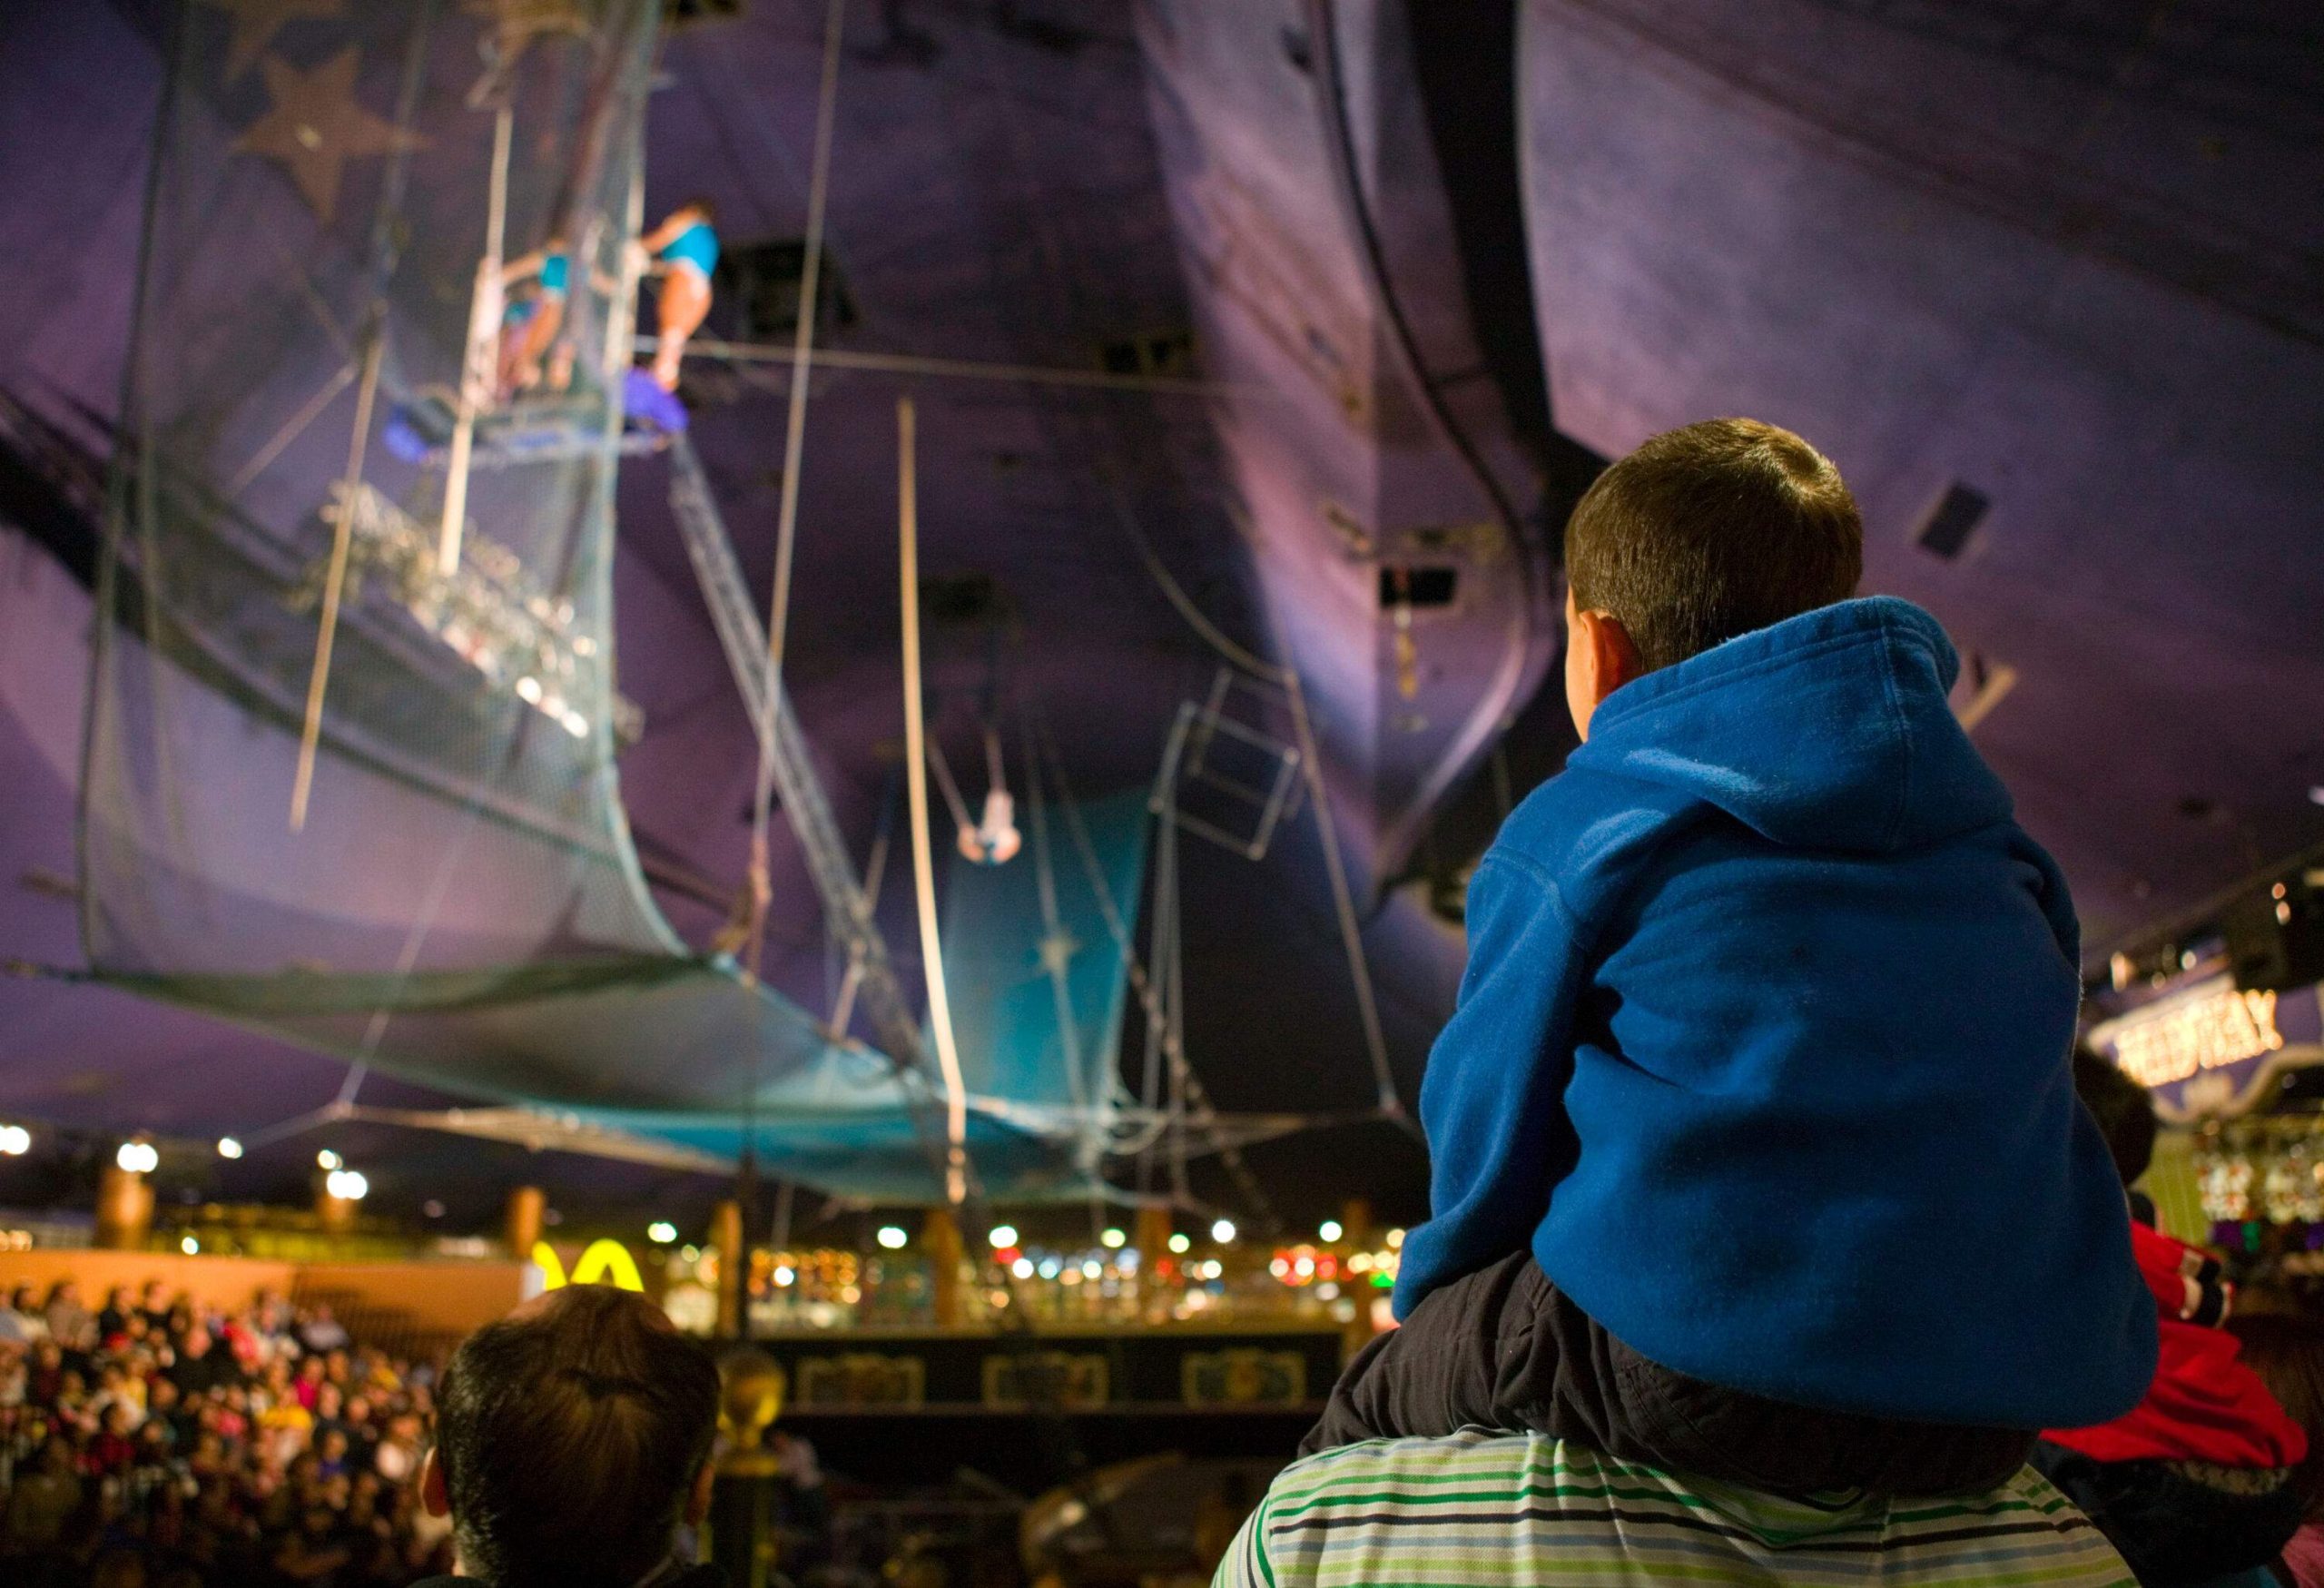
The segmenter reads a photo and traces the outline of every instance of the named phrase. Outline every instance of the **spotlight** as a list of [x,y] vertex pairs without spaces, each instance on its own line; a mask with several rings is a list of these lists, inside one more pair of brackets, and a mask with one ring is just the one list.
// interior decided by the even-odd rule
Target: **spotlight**
[[1327,1219],[1321,1224],[1318,1232],[1319,1238],[1326,1243],[1338,1241],[1344,1236],[1344,1228],[1338,1220]]
[[228,1159],[240,1159],[245,1152],[241,1143],[234,1137],[227,1136],[220,1138],[216,1144],[216,1150],[219,1157]]
[[21,1156],[29,1150],[31,1144],[31,1134],[26,1128],[16,1125],[0,1126],[0,1155]]
[[665,1220],[657,1220],[649,1225],[647,1232],[649,1238],[658,1244],[667,1245],[675,1241],[677,1234],[675,1225]]
[[116,1153],[116,1164],[123,1171],[139,1174],[151,1172],[158,1167],[158,1150],[149,1142],[133,1140],[123,1143]]
[[182,1237],[179,1244],[182,1253],[188,1256],[199,1255],[200,1243],[197,1238],[190,1233]]
[[1102,1246],[1109,1249],[1118,1249],[1125,1246],[1127,1238],[1125,1232],[1118,1228],[1109,1228],[1103,1230],[1100,1238]]
[[328,1171],[338,1170],[343,1167],[343,1160],[340,1155],[331,1149],[326,1149],[318,1152],[316,1159],[317,1166]]
[[1011,1264],[1010,1272],[1017,1279],[1025,1280],[1033,1277],[1035,1271],[1035,1265],[1029,1258],[1019,1257]]
[[1175,1254],[1184,1254],[1190,1249],[1191,1242],[1189,1238],[1183,1233],[1173,1233],[1168,1238],[1167,1244],[1170,1251]]
[[349,1201],[359,1201],[367,1196],[369,1188],[367,1178],[357,1171],[350,1169],[334,1169],[326,1178],[326,1192],[333,1198]]
[[1393,1228],[1386,1232],[1384,1238],[1385,1246],[1391,1250],[1400,1250],[1404,1242],[1406,1232],[1401,1228]]
[[891,1225],[881,1227],[876,1233],[877,1242],[881,1248],[890,1250],[898,1250],[905,1247],[908,1240],[907,1233],[900,1227]]
[[996,1249],[1003,1249],[1015,1247],[1019,1244],[1019,1232],[1013,1225],[1002,1224],[992,1227],[989,1236],[990,1244]]
[[1095,1280],[1102,1277],[1103,1271],[1103,1265],[1094,1258],[1084,1261],[1080,1270],[1085,1278]]
[[1236,1238],[1236,1228],[1231,1220],[1222,1218],[1215,1222],[1211,1228],[1212,1238],[1220,1245],[1230,1244]]

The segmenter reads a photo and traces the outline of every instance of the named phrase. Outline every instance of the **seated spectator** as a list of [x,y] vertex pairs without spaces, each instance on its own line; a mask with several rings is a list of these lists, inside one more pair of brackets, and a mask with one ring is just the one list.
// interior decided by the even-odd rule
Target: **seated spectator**
[[126,1335],[131,1317],[137,1316],[129,1287],[125,1286],[113,1286],[107,1292],[103,1306],[97,1314],[96,1326],[98,1338],[108,1343]]
[[241,1374],[229,1356],[218,1351],[211,1333],[199,1322],[191,1321],[182,1335],[167,1375],[182,1396],[194,1397],[237,1380]]
[[2031,1468],[1984,1492],[1914,1504],[1859,1494],[1788,1500],[1709,1480],[1679,1479],[1540,1435],[1468,1430],[1446,1438],[1369,1441],[1296,1461],[1279,1475],[1222,1561],[1213,1588],[1304,1588],[1309,1584],[1429,1583],[1440,1588],[1499,1588],[1512,1582],[1731,1583],[1903,1583],[1929,1585],[2043,1583],[2048,1588],[2124,1588],[2128,1574],[2103,1536]]
[[[2032,1460],[2105,1532],[2145,1588],[2191,1588],[2274,1563],[2299,1524],[2302,1505],[2292,1478],[2309,1453],[2306,1436],[2238,1356],[2239,1341],[2223,1328],[2234,1295],[2210,1255],[2134,1221],[2132,1248],[2158,1311],[2161,1347],[2157,1370],[2141,1404],[2121,1418],[2093,1427],[2048,1431]],[[2147,1169],[2156,1129],[2146,1091],[2099,1056],[2083,1050],[2074,1059],[2075,1088],[2105,1135],[2125,1189]]]
[[84,1352],[95,1344],[95,1318],[83,1302],[77,1282],[63,1278],[53,1285],[43,1313],[50,1334],[67,1352]]
[[2290,1313],[2245,1311],[2230,1325],[2242,1345],[2242,1361],[2257,1374],[2285,1411],[2308,1436],[2308,1455],[2293,1468],[2290,1487],[2300,1504],[2300,1526],[2283,1550],[2279,1575],[2288,1575],[2299,1588],[2324,1588],[2324,1321]]
[[[307,1372],[317,1405],[332,1412],[331,1434],[311,1449],[313,1414],[300,1404],[295,1314],[267,1326],[263,1307],[223,1314],[149,1288],[118,1329],[73,1356],[38,1330],[30,1346],[0,1342],[0,1584],[7,1588],[81,1588],[98,1570],[181,1588],[214,1588],[296,1581],[324,1588],[393,1588],[449,1565],[448,1526],[427,1517],[417,1504],[417,1458],[430,1403],[420,1387],[428,1365],[387,1361],[369,1351],[333,1356]],[[368,1452],[389,1425],[401,1430],[408,1461],[394,1483],[374,1469]],[[270,1371],[248,1386],[225,1344],[240,1336]],[[364,1395],[343,1393],[359,1379]]]
[[318,1303],[310,1315],[298,1328],[298,1337],[310,1352],[323,1354],[344,1350],[351,1341],[347,1330],[333,1316],[330,1305]]
[[713,1475],[709,1459],[717,1417],[720,1381],[708,1355],[643,1297],[608,1287],[576,1286],[552,1291],[469,1336],[447,1369],[438,1415],[438,1443],[423,1468],[421,1494],[428,1511],[451,1518],[461,1573],[502,1588],[701,1588],[724,1581],[714,1568],[680,1565],[677,1530],[707,1515]]
[[36,1461],[16,1477],[5,1512],[5,1542],[10,1553],[32,1554],[55,1546],[67,1519],[80,1505],[84,1491],[73,1447],[65,1437],[53,1434],[40,1445]]
[[0,1304],[0,1341],[27,1346],[49,1335],[44,1315],[37,1302],[34,1287],[28,1284],[18,1284],[4,1304]]
[[161,1332],[168,1328],[173,1308],[168,1299],[163,1280],[150,1277],[139,1294],[138,1310],[151,1331]]

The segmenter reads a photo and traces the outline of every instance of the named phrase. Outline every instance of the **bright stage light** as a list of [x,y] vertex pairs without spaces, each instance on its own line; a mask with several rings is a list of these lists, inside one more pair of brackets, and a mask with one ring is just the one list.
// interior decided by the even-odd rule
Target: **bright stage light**
[[338,1170],[343,1167],[343,1160],[340,1155],[331,1149],[326,1149],[319,1151],[316,1158],[317,1166],[328,1171]]
[[369,1185],[366,1177],[357,1171],[350,1169],[337,1169],[330,1172],[326,1178],[326,1191],[333,1198],[349,1201],[359,1201],[368,1195]]
[[15,1125],[0,1126],[0,1155],[20,1156],[29,1151],[32,1135],[26,1128]]
[[1103,1230],[1100,1237],[1101,1244],[1108,1249],[1118,1249],[1125,1246],[1127,1238],[1125,1232],[1119,1228],[1109,1227]]
[[882,1227],[877,1231],[876,1238],[879,1245],[885,1249],[897,1250],[905,1247],[908,1240],[907,1233],[900,1227],[891,1225]]
[[188,1256],[198,1255],[200,1248],[199,1239],[191,1233],[182,1237],[179,1244],[182,1253]]
[[1401,1228],[1393,1228],[1386,1232],[1384,1239],[1386,1247],[1391,1250],[1400,1250],[1405,1240],[1405,1231]]
[[677,1231],[674,1224],[665,1220],[657,1220],[649,1225],[647,1232],[649,1238],[658,1244],[669,1244],[676,1240]]
[[116,1163],[121,1169],[132,1173],[149,1173],[158,1167],[158,1151],[151,1143],[141,1141],[130,1141],[123,1143],[116,1154]]
[[1015,1277],[1020,1280],[1025,1280],[1033,1277],[1035,1271],[1035,1265],[1029,1258],[1019,1257],[1011,1265],[1010,1271]]
[[1101,1263],[1094,1258],[1084,1260],[1080,1270],[1085,1278],[1094,1280],[1101,1277],[1104,1270]]
[[1318,1232],[1319,1238],[1325,1242],[1335,1242],[1342,1238],[1344,1232],[1340,1221],[1328,1219],[1321,1224]]
[[1236,1228],[1231,1220],[1222,1218],[1215,1222],[1210,1232],[1213,1239],[1221,1245],[1233,1243],[1236,1237]]
[[1002,1224],[992,1227],[989,1238],[990,1243],[995,1249],[1004,1249],[1019,1245],[1019,1232],[1013,1225]]
[[216,1151],[220,1157],[228,1159],[239,1159],[243,1156],[244,1149],[237,1139],[228,1136],[220,1138],[216,1144]]
[[1170,1251],[1175,1254],[1184,1254],[1190,1249],[1191,1240],[1185,1233],[1173,1233],[1168,1238],[1167,1244]]

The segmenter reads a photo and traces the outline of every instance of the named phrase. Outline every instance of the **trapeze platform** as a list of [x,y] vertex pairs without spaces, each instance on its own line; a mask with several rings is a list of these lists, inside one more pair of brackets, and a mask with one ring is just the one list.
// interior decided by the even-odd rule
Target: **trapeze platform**
[[[564,393],[526,396],[476,418],[470,469],[491,469],[568,460],[593,455],[605,444],[607,419],[603,390],[577,388]],[[448,464],[458,419],[456,394],[434,389],[395,405],[381,435],[389,452],[407,462],[441,468]],[[632,368],[622,383],[620,427],[614,447],[623,456],[644,456],[661,450],[688,428],[688,413],[677,398],[656,384],[645,370]]]

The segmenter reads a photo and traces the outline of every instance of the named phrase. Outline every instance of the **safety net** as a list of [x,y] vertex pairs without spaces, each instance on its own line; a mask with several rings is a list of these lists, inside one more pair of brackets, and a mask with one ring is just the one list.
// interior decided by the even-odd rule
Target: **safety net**
[[[82,780],[84,942],[97,976],[475,1098],[596,1111],[626,1129],[736,1142],[746,1121],[773,1168],[842,1193],[889,1195],[920,1175],[925,1083],[674,935],[645,888],[619,796],[615,754],[638,724],[616,688],[610,604],[615,470],[684,416],[645,403],[631,362],[643,109],[654,57],[658,0],[373,0],[340,8],[183,7],[156,145]],[[978,1166],[995,1192],[1085,1176],[1120,1011],[1118,958],[1102,937],[1080,961],[1116,966],[1111,991],[1078,981],[1048,1018],[1085,1002],[1088,1051],[1037,1085],[996,1015]]]

